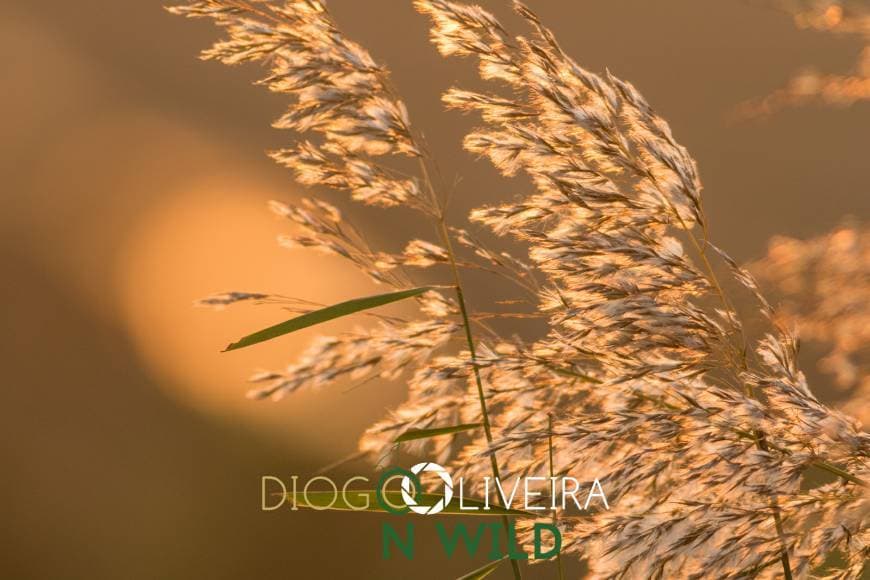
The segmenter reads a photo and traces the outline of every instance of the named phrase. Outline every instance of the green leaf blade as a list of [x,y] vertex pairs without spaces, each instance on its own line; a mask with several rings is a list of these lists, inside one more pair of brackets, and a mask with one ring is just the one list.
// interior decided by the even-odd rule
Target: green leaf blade
[[508,558],[506,556],[498,560],[489,563],[469,573],[458,578],[457,580],[480,580],[489,576]]
[[430,287],[421,287],[412,289],[354,299],[350,300],[310,312],[259,331],[246,336],[227,346],[223,352],[236,350],[273,339],[306,328],[358,312],[367,310],[420,295],[433,289]]
[[405,432],[394,440],[395,443],[400,443],[408,441],[435,437],[448,434],[452,434],[467,431],[481,427],[483,423],[470,423],[453,426],[427,429],[413,429]]
[[[376,490],[348,490],[346,499],[341,492],[336,494],[331,491],[310,491],[306,494],[299,492],[286,494],[287,501],[301,509],[311,509],[323,511],[352,511],[374,513],[389,513],[378,504]],[[463,505],[466,509],[460,510],[458,497],[454,498],[438,515],[491,516],[536,517],[540,515],[521,510],[509,509],[491,503],[488,509],[484,509],[485,504],[482,500],[463,498]],[[432,505],[444,498],[442,494],[419,493],[416,498],[418,505]],[[385,491],[383,495],[386,501],[395,506],[405,505],[400,491]],[[476,507],[476,510],[469,510],[468,507]]]

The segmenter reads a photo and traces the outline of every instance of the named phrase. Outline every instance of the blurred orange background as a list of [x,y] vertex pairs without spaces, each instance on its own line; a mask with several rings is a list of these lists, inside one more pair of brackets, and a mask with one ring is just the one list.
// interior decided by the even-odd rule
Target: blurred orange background
[[[260,71],[199,62],[194,56],[218,34],[208,25],[171,17],[154,1],[52,0],[0,6],[0,35],[3,123],[0,234],[3,381],[0,432],[3,473],[0,489],[7,511],[0,544],[0,576],[11,578],[394,578],[443,578],[475,567],[468,559],[447,560],[432,551],[413,563],[381,560],[378,520],[357,514],[260,513],[260,474],[307,474],[352,452],[362,430],[403,398],[402,382],[300,393],[277,403],[247,401],[245,379],[256,368],[276,368],[291,361],[313,333],[230,354],[218,353],[230,340],[284,317],[278,310],[240,306],[221,313],[191,307],[194,300],[224,290],[268,291],[327,303],[374,291],[368,280],[338,260],[277,247],[274,238],[286,228],[265,209],[269,198],[290,201],[305,193],[261,152],[290,138],[268,127],[283,107],[280,99],[250,85]],[[748,98],[769,93],[805,64],[831,70],[847,68],[862,48],[860,42],[795,27],[789,17],[758,2],[680,0],[572,2],[530,1],[577,61],[594,70],[608,69],[634,83],[671,124],[675,134],[699,162],[714,239],[742,262],[761,256],[773,234],[808,237],[830,231],[845,216],[869,216],[870,106],[790,109],[761,122],[729,123],[735,105]],[[331,0],[330,7],[342,28],[389,66],[417,125],[423,128],[448,175],[462,175],[453,208],[456,220],[472,206],[522,193],[461,151],[460,141],[471,120],[441,110],[440,92],[452,85],[476,86],[471,62],[444,61],[427,42],[427,25],[408,0]],[[405,210],[363,211],[328,193],[378,244],[431,234]],[[552,577],[552,569],[538,567],[528,577]],[[481,2],[504,15],[507,2]],[[330,332],[352,327],[354,322],[332,323]]]

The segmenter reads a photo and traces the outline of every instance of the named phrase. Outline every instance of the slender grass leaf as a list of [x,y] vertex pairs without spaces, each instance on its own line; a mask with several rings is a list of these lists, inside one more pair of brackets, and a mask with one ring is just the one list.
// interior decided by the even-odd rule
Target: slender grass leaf
[[490,575],[507,559],[507,555],[501,559],[489,563],[469,573],[458,578],[457,580],[480,580]]
[[331,320],[419,295],[432,289],[428,287],[421,287],[412,289],[354,299],[311,312],[305,314],[267,328],[246,336],[226,347],[223,352],[235,350],[273,339],[293,332]]
[[[388,513],[378,502],[376,490],[348,490],[346,496],[339,491],[336,495],[333,491],[310,491],[306,494],[299,492],[286,494],[287,502],[301,509],[308,509],[336,511],[352,511],[378,513]],[[463,498],[462,504],[465,509],[460,510],[458,497],[454,496],[453,500],[438,515],[495,516],[540,517],[537,515],[526,511],[504,508],[490,503],[489,509],[484,509],[485,503],[481,500]],[[443,494],[419,493],[416,498],[418,505],[433,505],[443,498]],[[400,491],[386,491],[382,494],[387,502],[397,507],[406,505]],[[468,508],[479,508],[472,511]]]
[[482,426],[482,423],[471,423],[467,424],[462,424],[454,426],[426,429],[417,429],[409,430],[395,439],[394,443],[399,443],[414,440],[429,438],[443,435],[456,433],[474,429]]

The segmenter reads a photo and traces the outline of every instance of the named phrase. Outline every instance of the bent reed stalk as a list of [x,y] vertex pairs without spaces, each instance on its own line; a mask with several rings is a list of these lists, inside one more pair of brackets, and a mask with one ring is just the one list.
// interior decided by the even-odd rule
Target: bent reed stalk
[[[454,284],[456,297],[459,308],[471,365],[480,406],[481,420],[487,444],[491,445],[493,441],[489,416],[484,388],[477,362],[477,357],[475,343],[469,317],[456,256],[446,222],[445,210],[446,203],[438,203],[436,217],[438,233],[447,255]],[[419,161],[421,172],[427,189],[434,200],[442,199],[437,196],[426,164],[427,160],[433,163],[428,154],[428,147],[421,147],[424,154]],[[501,481],[501,476],[496,453],[492,452],[489,456],[493,478],[497,481]],[[510,541],[511,525],[508,516],[501,517],[508,543]],[[516,579],[521,579],[522,575],[518,563],[515,559],[510,559],[513,574]],[[496,500],[502,507],[507,507],[500,496],[496,493]]]

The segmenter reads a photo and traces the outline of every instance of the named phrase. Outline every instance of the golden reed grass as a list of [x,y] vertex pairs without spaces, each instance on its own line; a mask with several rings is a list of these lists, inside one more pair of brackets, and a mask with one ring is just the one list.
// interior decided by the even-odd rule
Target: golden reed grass
[[[211,18],[227,35],[202,54],[230,65],[260,61],[269,71],[260,84],[289,98],[288,110],[274,124],[299,136],[292,146],[270,153],[304,184],[346,190],[355,201],[382,207],[401,205],[419,210],[437,226],[438,240],[411,240],[402,253],[375,250],[330,204],[312,198],[296,205],[275,202],[272,209],[295,224],[301,233],[281,239],[284,245],[310,247],[348,259],[377,282],[398,289],[413,287],[413,269],[445,267],[444,286],[418,297],[419,317],[413,320],[382,316],[367,330],[319,339],[288,368],[256,375],[253,398],[274,397],[338,380],[407,377],[408,399],[363,435],[359,448],[377,461],[393,451],[395,438],[409,430],[481,422],[482,428],[454,436],[417,440],[412,451],[429,454],[473,482],[495,471],[504,475],[594,473],[606,487],[612,509],[590,514],[560,516],[566,554],[585,559],[594,578],[858,578],[866,573],[870,437],[855,420],[819,402],[797,366],[797,341],[782,325],[750,274],[708,240],[697,165],[633,85],[610,74],[588,72],[564,52],[551,31],[523,4],[513,3],[531,32],[514,36],[481,7],[443,0],[416,0],[415,7],[431,19],[431,40],[442,55],[473,57],[492,93],[450,88],[443,97],[447,108],[480,114],[481,124],[464,138],[467,151],[490,160],[504,175],[525,174],[534,188],[527,196],[471,211],[471,224],[524,245],[528,257],[516,257],[480,242],[484,236],[448,225],[445,213],[446,188],[434,159],[382,65],[342,33],[321,1],[200,0],[170,9],[177,15]],[[516,298],[500,303],[500,312],[474,313],[465,302],[461,275],[467,267],[489,272],[516,287]],[[500,335],[489,322],[500,317],[544,321],[547,330],[533,339]],[[206,300],[219,306],[243,300],[286,301],[266,294],[227,293]],[[755,306],[737,311],[734,293],[750,295]],[[744,321],[762,318],[765,330],[753,333]]]

